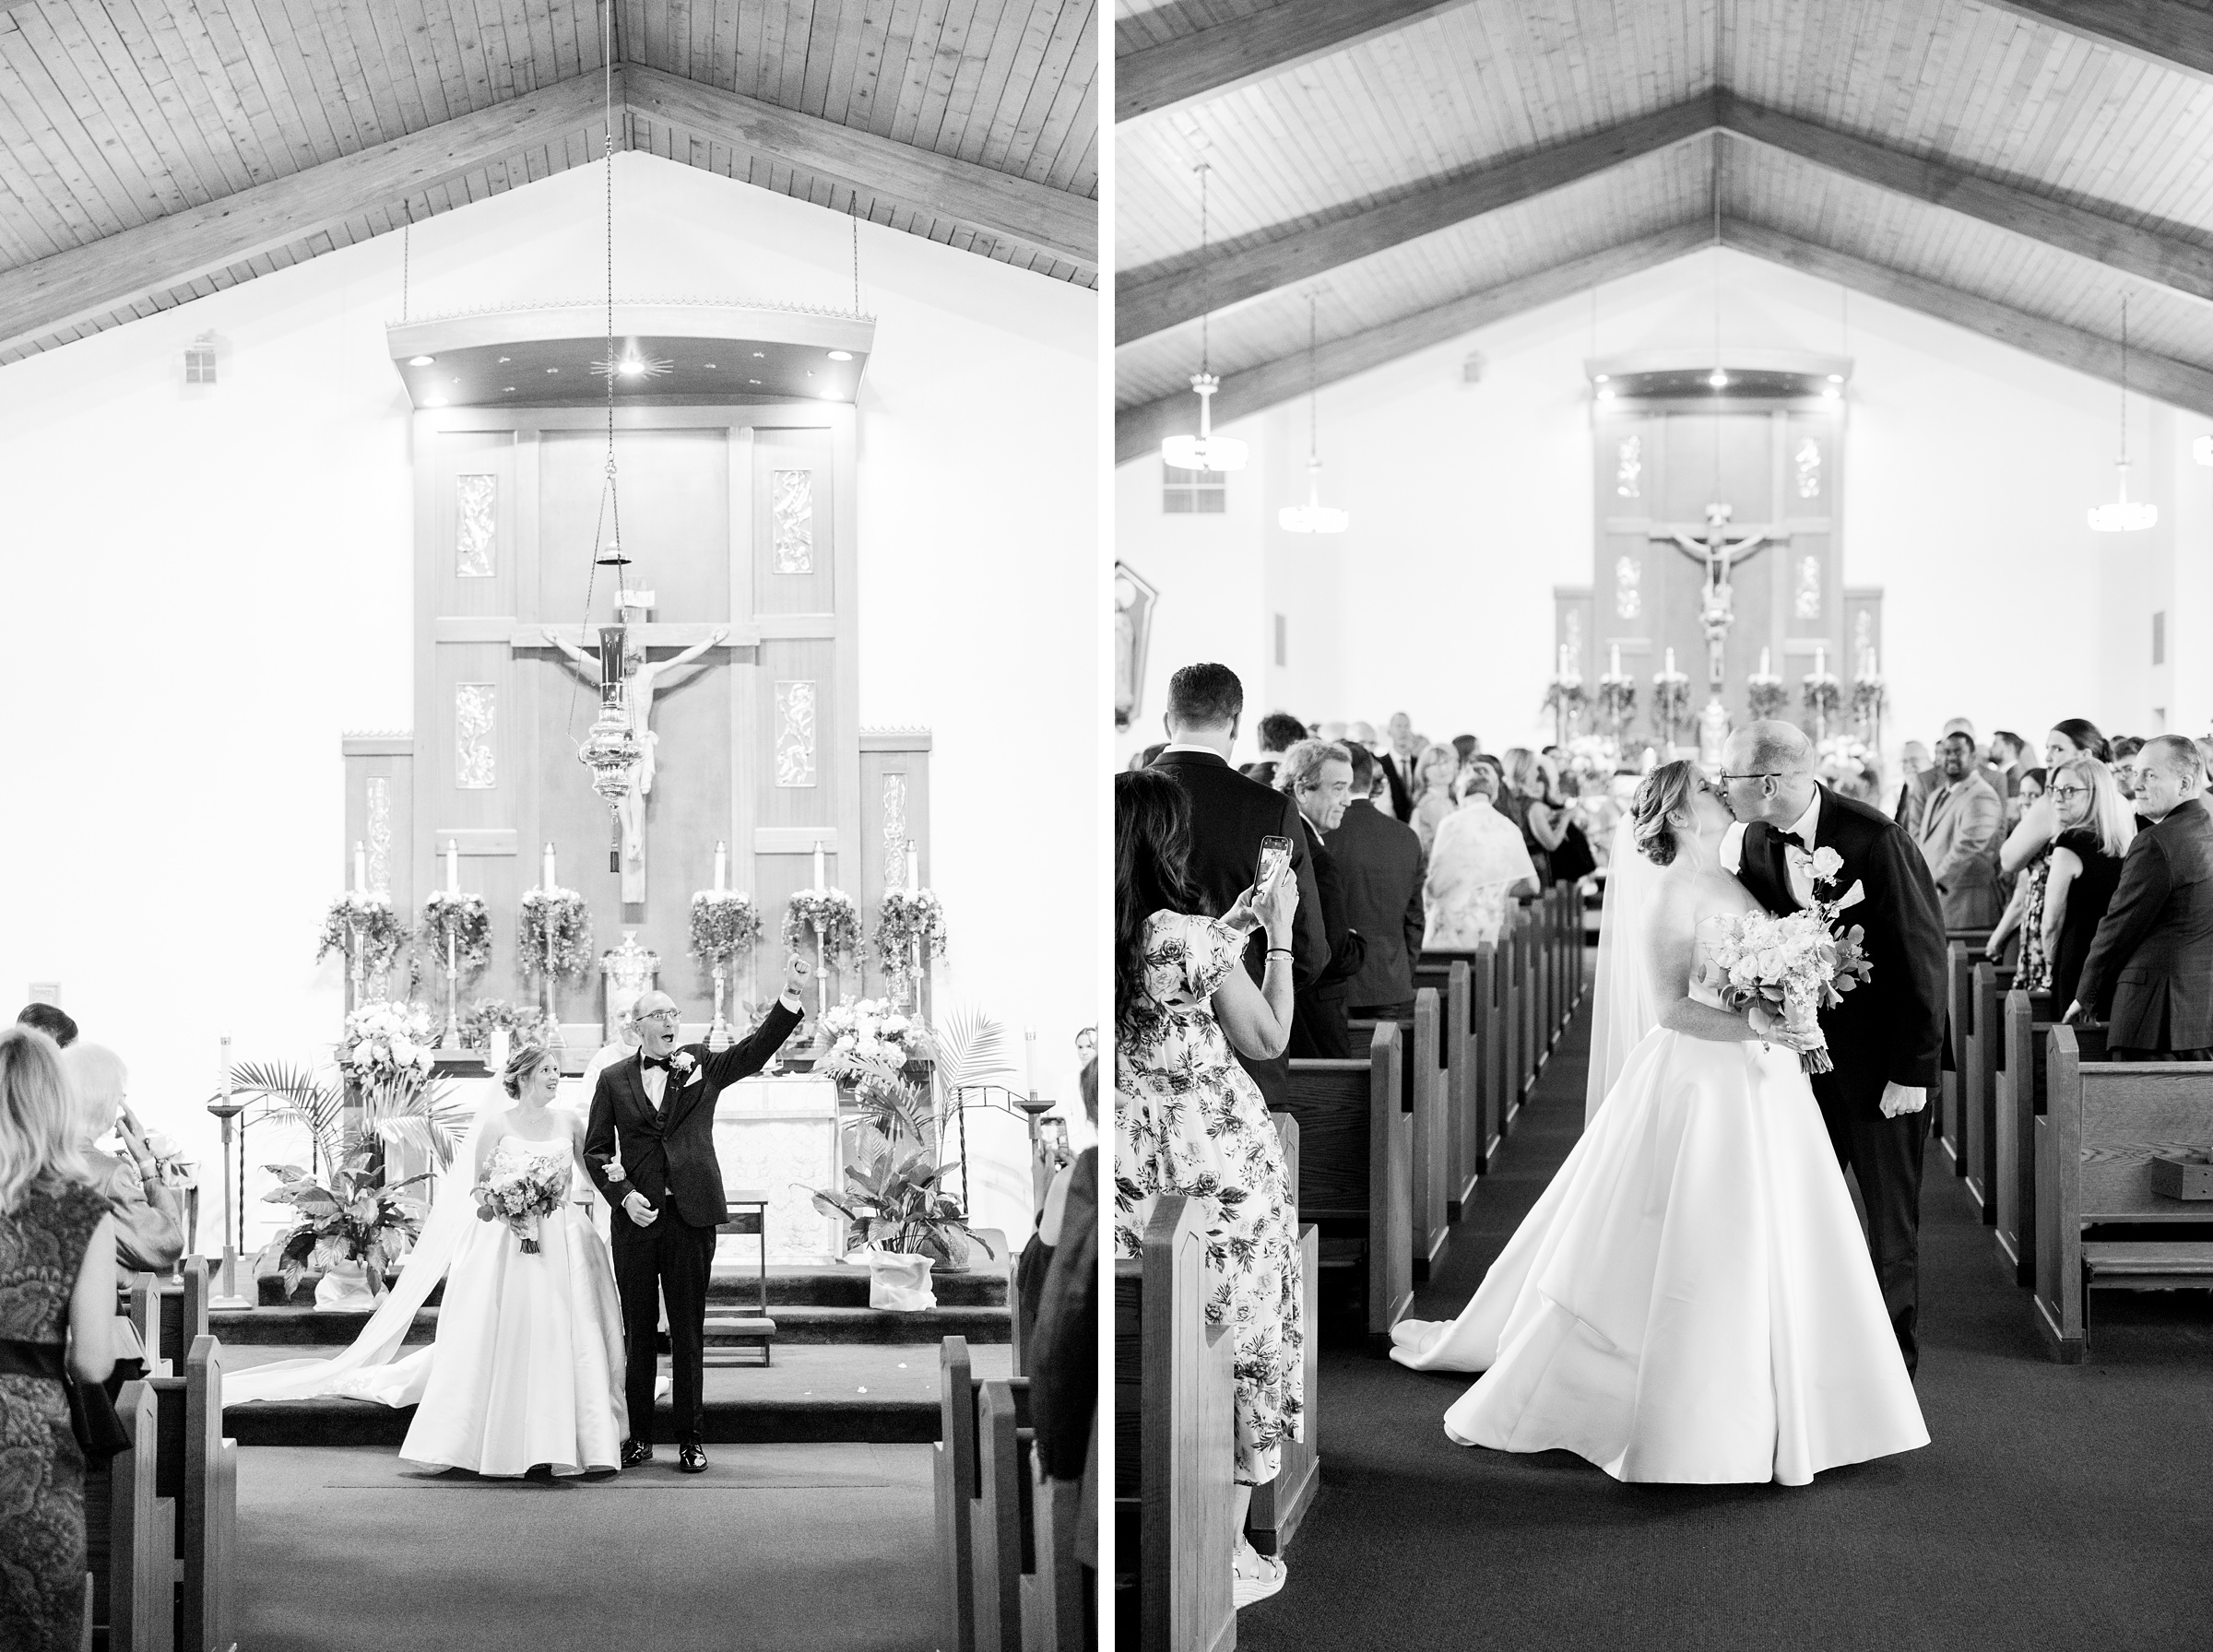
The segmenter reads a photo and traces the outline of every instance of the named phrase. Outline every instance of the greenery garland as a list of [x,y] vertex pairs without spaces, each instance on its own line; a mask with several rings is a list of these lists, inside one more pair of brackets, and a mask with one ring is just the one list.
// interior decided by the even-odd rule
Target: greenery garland
[[839,889],[802,890],[790,897],[780,931],[785,944],[793,950],[803,950],[802,943],[820,926],[824,963],[833,967],[850,965],[858,960],[861,945],[860,921],[853,901]]
[[522,896],[518,929],[518,965],[526,981],[543,980],[550,965],[558,977],[580,979],[593,964],[590,914],[582,895],[573,890],[532,888]]
[[419,952],[442,972],[446,960],[446,940],[450,930],[454,941],[456,964],[461,975],[472,977],[487,966],[491,953],[491,923],[487,906],[480,894],[449,894],[442,891],[426,897],[417,939]]
[[911,967],[916,941],[923,942],[928,957],[944,957],[947,944],[942,903],[933,891],[926,889],[911,892],[900,887],[885,891],[881,903],[874,939],[882,961],[889,967],[903,970]]
[[1548,713],[1556,713],[1564,709],[1570,720],[1580,717],[1589,702],[1589,695],[1580,678],[1562,679],[1556,678],[1548,684],[1542,708]]
[[703,891],[693,894],[690,915],[690,950],[705,964],[727,963],[741,952],[750,951],[762,937],[763,924],[749,897],[742,892]]
[[365,974],[374,974],[385,971],[407,945],[408,933],[388,901],[377,896],[349,893],[337,898],[326,911],[315,956],[317,962],[335,950],[351,965],[354,931],[358,928],[361,938],[361,961]]

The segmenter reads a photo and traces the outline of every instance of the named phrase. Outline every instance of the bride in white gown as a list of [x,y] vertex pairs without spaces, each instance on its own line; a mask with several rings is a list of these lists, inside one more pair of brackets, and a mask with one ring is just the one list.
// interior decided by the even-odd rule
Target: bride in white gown
[[[538,1252],[524,1253],[518,1235],[503,1221],[479,1220],[471,1190],[490,1174],[538,1161],[558,1165],[562,1181],[573,1186],[581,1168],[582,1119],[550,1105],[561,1078],[552,1054],[525,1045],[509,1060],[499,1082],[514,1104],[489,1103],[442,1179],[431,1215],[395,1286],[352,1345],[335,1359],[280,1363],[226,1374],[223,1403],[338,1395],[417,1410],[398,1455],[408,1461],[514,1477],[543,1466],[561,1475],[617,1467],[628,1428],[621,1317],[609,1254],[583,1208],[567,1196],[540,1225]],[[446,1280],[434,1342],[398,1354],[415,1314],[441,1276]]]
[[1606,915],[1615,959],[1627,946],[1645,968],[1639,1005],[1653,1016],[1574,1150],[1454,1322],[1401,1322],[1391,1357],[1414,1368],[1485,1373],[1445,1415],[1446,1434],[1458,1444],[1520,1452],[1570,1449],[1621,1481],[1808,1483],[1820,1469],[1917,1448],[1929,1441],[1853,1209],[1800,1057],[1766,1011],[1727,1012],[1703,986],[1701,926],[1757,905],[1716,858],[1731,813],[1694,764],[1675,761],[1647,776],[1617,836],[1614,866],[1639,851],[1663,871],[1611,879]]

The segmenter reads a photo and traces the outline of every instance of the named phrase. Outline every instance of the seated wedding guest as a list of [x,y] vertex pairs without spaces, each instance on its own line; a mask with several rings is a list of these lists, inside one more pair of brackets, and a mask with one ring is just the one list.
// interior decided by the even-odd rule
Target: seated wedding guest
[[[1206,1302],[1208,1322],[1232,1328],[1234,1387],[1233,1596],[1239,1608],[1277,1592],[1286,1577],[1281,1560],[1260,1557],[1244,1536],[1252,1489],[1280,1470],[1282,1441],[1303,1438],[1303,1299],[1294,1214],[1295,1195],[1262,1093],[1232,1055],[1266,1063],[1285,1049],[1293,1022],[1292,940],[1302,891],[1288,877],[1234,903],[1221,920],[1202,915],[1208,898],[1190,867],[1195,823],[1189,796],[1155,772],[1117,777],[1115,951],[1117,1255],[1135,1259],[1157,1195],[1175,1192],[1193,1199],[1203,1213],[1208,1250],[1220,1277]],[[1263,942],[1267,966],[1259,986],[1237,965],[1249,929]]]
[[1941,899],[1947,929],[1974,930],[1994,928],[2002,911],[1997,891],[1995,853],[2004,806],[1991,785],[1975,768],[1972,735],[1960,729],[1947,736],[1939,747],[1940,788],[1931,792],[1921,806],[1918,829],[1912,835],[1927,864]]
[[1541,888],[1552,882],[1551,854],[1559,845],[1565,831],[1564,813],[1548,806],[1546,785],[1539,755],[1527,748],[1510,748],[1505,755],[1504,774],[1508,785],[1496,805],[1521,832]]
[[1305,726],[1290,714],[1279,712],[1267,714],[1261,719],[1256,730],[1261,754],[1260,760],[1241,769],[1241,773],[1265,785],[1275,786],[1276,760],[1294,745],[1308,738]]
[[1289,1056],[1295,1059],[1345,1059],[1351,1056],[1346,1022],[1348,993],[1364,954],[1363,936],[1349,929],[1343,878],[1337,861],[1325,845],[1324,834],[1334,831],[1352,800],[1355,769],[1351,753],[1342,744],[1303,739],[1287,749],[1277,767],[1276,788],[1289,795],[1297,808],[1306,849],[1312,858],[1330,959],[1312,984],[1296,987]]
[[[1171,738],[1152,767],[1179,783],[1192,801],[1189,871],[1212,912],[1229,912],[1252,886],[1259,870],[1262,838],[1281,835],[1293,843],[1292,867],[1300,893],[1289,965],[1296,985],[1308,985],[1320,974],[1330,956],[1314,868],[1296,805],[1288,797],[1245,777],[1227,766],[1243,708],[1243,686],[1233,671],[1218,663],[1182,667],[1170,679],[1165,724]],[[1288,1081],[1288,1057],[1247,1058],[1245,1067],[1272,1105],[1284,1096]],[[1264,976],[1265,952],[1256,933],[1247,950],[1246,969],[1256,983]]]
[[2048,788],[2059,832],[2050,849],[2041,906],[2040,954],[2044,967],[2040,979],[2017,985],[2048,988],[2060,1007],[2073,1002],[2095,932],[2110,907],[2125,857],[2137,832],[2136,814],[2122,796],[2108,765],[2084,755],[2063,764]]
[[1453,784],[1459,773],[1461,761],[1452,748],[1432,744],[1423,749],[1415,764],[1414,806],[1408,823],[1414,829],[1426,854],[1433,842],[1436,827],[1454,808]]
[[57,1006],[35,1001],[18,1012],[16,1023],[41,1032],[51,1038],[58,1049],[67,1049],[78,1037],[78,1024]]
[[2213,1061],[2213,820],[2202,799],[2207,772],[2192,740],[2162,735],[2142,745],[2136,759],[2136,812],[2150,823],[2130,844],[2111,903],[2095,932],[2065,1019],[2105,1021],[2112,1060]]
[[1488,765],[1472,764],[1462,776],[1460,807],[1438,828],[1423,889],[1425,929],[1421,943],[1423,950],[1465,951],[1497,939],[1509,896],[1540,892],[1537,872],[1521,830],[1496,807],[1497,778]]
[[1414,768],[1423,743],[1414,731],[1410,717],[1403,711],[1393,713],[1387,722],[1385,748],[1378,752],[1379,767],[1389,789],[1391,812],[1402,822],[1410,822],[1418,788]]
[[[1353,1018],[1394,1019],[1412,1015],[1414,996],[1414,969],[1422,934],[1421,884],[1423,854],[1418,835],[1373,799],[1351,804],[1327,840],[1344,886],[1347,925],[1359,935],[1364,952],[1348,991],[1348,1014]],[[1351,748],[1355,797],[1371,781],[1376,761],[1362,748]]]
[[[126,1103],[127,1070],[119,1056],[103,1046],[77,1041],[62,1053],[61,1065],[77,1111],[81,1146],[106,1198],[116,1238],[116,1264],[119,1273],[146,1272],[168,1274],[185,1253],[184,1212],[178,1191],[164,1182],[154,1153]],[[135,1323],[120,1310],[110,1343],[116,1363],[108,1381],[112,1399],[124,1382],[150,1375]],[[117,1158],[94,1145],[112,1131],[119,1137],[127,1157]]]
[[74,1652],[88,1635],[84,1458],[74,1435],[65,1376],[88,1388],[106,1383],[112,1364],[116,1243],[113,1220],[82,1146],[82,1133],[54,1043],[44,1032],[20,1025],[0,1032],[0,1441],[6,1442],[0,1493],[0,1645],[14,1652]]

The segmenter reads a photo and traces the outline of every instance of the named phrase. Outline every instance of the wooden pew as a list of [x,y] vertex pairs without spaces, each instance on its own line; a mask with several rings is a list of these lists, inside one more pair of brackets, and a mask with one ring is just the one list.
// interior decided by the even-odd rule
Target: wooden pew
[[1503,988],[1504,974],[1499,948],[1489,942],[1476,949],[1472,973],[1472,1027],[1476,1043],[1477,1135],[1476,1169],[1478,1175],[1488,1174],[1504,1135],[1509,1081],[1510,1036]]
[[[1429,1279],[1449,1247],[1450,1125],[1443,1020],[1438,996],[1433,988],[1422,988],[1416,992],[1414,1015],[1397,1022],[1404,1055],[1401,1064],[1401,1105],[1412,1120],[1410,1172],[1410,1234],[1413,1277],[1417,1282]],[[1356,1019],[1349,1023],[1355,1049],[1372,1039],[1376,1021]]]
[[1179,1196],[1160,1197],[1134,1261],[1117,1260],[1115,1290],[1115,1365],[1117,1565],[1133,1574],[1128,1592],[1118,1603],[1118,1624],[1136,1623],[1136,1642],[1147,1652],[1226,1652],[1237,1644],[1232,1584],[1232,1518],[1235,1451],[1231,1331],[1206,1324],[1204,1306],[1213,1288],[1200,1211]]
[[236,1546],[237,1445],[221,1435],[221,1358],[218,1339],[205,1333],[195,1338],[183,1362],[183,1376],[148,1378],[157,1404],[159,1447],[157,1493],[176,1503],[175,1552],[179,1587],[175,1639],[176,1652],[234,1652]]
[[192,1255],[182,1259],[174,1278],[153,1276],[156,1316],[159,1321],[159,1337],[141,1335],[147,1345],[149,1370],[166,1363],[168,1376],[179,1375],[183,1359],[198,1337],[211,1333],[209,1314],[210,1282],[207,1259]]
[[[2081,1362],[2089,1349],[2089,1293],[2096,1288],[2160,1289],[2213,1285],[2213,1213],[2205,1203],[2166,1199],[2151,1190],[2149,1162],[2155,1152],[2181,1147],[2213,1148],[2213,1064],[2085,1062],[2074,1028],[2061,1024],[2049,1036],[2045,1112],[2036,1119],[2036,1305],[2038,1323],[2055,1359],[2069,1363]],[[2175,1233],[2171,1241],[2086,1239],[2086,1230],[2101,1224],[2163,1225]]]
[[[1320,1259],[1318,1229],[1295,1215],[1293,1221],[1301,1270],[1300,1288],[1304,1315],[1303,1386],[1305,1408],[1303,1439],[1282,1442],[1278,1476],[1254,1489],[1247,1520],[1247,1536],[1260,1554],[1280,1554],[1293,1538],[1320,1490],[1318,1428],[1319,1278]],[[1296,1116],[1277,1111],[1271,1114],[1294,1190],[1299,1186],[1299,1127]]]
[[1533,903],[1524,902],[1515,915],[1520,951],[1513,987],[1518,1002],[1518,1032],[1521,1066],[1514,1099],[1517,1114],[1535,1082],[1548,1049],[1541,1021],[1539,946],[1537,926],[1529,907]]
[[1971,964],[1966,1003],[1966,1023],[1961,1042],[1963,1056],[1959,1075],[1962,1113],[1962,1135],[1965,1188],[1984,1226],[1994,1226],[1996,1219],[1994,1190],[1998,1171],[1995,1077],[2003,1032],[2000,1006],[2015,977],[2012,967],[2001,967],[1985,956]]
[[95,1644],[111,1652],[172,1652],[175,1623],[175,1502],[159,1495],[158,1407],[152,1389],[144,1381],[125,1383],[116,1400],[117,1415],[133,1444],[101,1469],[88,1469],[84,1492],[89,1563],[92,1581],[91,1619]]
[[1450,1224],[1460,1221],[1473,1196],[1479,1174],[1481,1117],[1477,1048],[1473,1028],[1473,955],[1426,952],[1416,961],[1415,985],[1438,990],[1444,1013],[1439,1057],[1444,1066],[1447,1157],[1446,1219]]
[[[1994,1076],[1996,1164],[1994,1185],[1995,1238],[2000,1257],[2021,1288],[2034,1288],[2036,1250],[2034,1121],[2044,1111],[2049,1035],[2059,1009],[2047,992],[2025,993],[2018,988],[2006,994],[2002,1009],[1997,1069]],[[2105,1058],[2105,1028],[2101,1025],[2075,1028],[2080,1060],[2099,1061]]]
[[1967,1173],[1961,1077],[1966,1057],[1965,1040],[1973,963],[1982,957],[1986,932],[1947,931],[1946,983],[1947,1022],[1944,1034],[1946,1063],[1942,1075],[1936,1133],[1942,1149],[1949,1155],[1952,1175],[1963,1178]]
[[981,1481],[976,1390],[981,1386],[972,1375],[972,1359],[964,1338],[948,1335],[941,1342],[941,1434],[933,1464],[934,1528],[938,1544],[941,1610],[938,1652],[976,1652],[975,1549],[971,1510]]
[[1403,1047],[1398,1022],[1377,1024],[1366,1060],[1293,1059],[1284,1106],[1299,1122],[1301,1162],[1297,1203],[1302,1221],[1315,1223],[1323,1241],[1357,1240],[1359,1256],[1328,1256],[1325,1267],[1360,1260],[1366,1268],[1362,1322],[1372,1352],[1388,1352],[1391,1327],[1409,1311],[1412,1299],[1412,1116],[1402,1108]]
[[1082,1568],[1075,1546],[1082,1482],[1047,1481],[1038,1471],[1034,1431],[1029,1422],[1026,1384],[996,1380],[980,1385],[977,1404],[980,1492],[975,1512],[976,1597],[980,1606],[976,1644],[982,1652],[1083,1652],[1087,1603]]

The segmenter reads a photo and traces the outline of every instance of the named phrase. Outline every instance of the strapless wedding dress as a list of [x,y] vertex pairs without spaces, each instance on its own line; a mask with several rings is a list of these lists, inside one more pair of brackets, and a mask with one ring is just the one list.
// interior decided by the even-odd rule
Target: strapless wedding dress
[[[580,1207],[565,1196],[558,1210],[542,1222],[538,1254],[524,1254],[516,1233],[503,1222],[477,1222],[460,1243],[447,1273],[435,1344],[416,1411],[399,1455],[410,1462],[462,1468],[491,1476],[517,1476],[542,1463],[563,1474],[620,1467],[620,1445],[630,1431],[621,1384],[624,1363],[621,1310],[609,1251]],[[574,1169],[566,1133],[554,1141],[533,1142],[508,1136],[493,1150],[490,1168],[515,1168],[532,1160],[555,1163],[565,1186]]]
[[1807,1483],[1818,1470],[1926,1446],[1928,1437],[1834,1150],[1797,1055],[1779,1045],[1704,1041],[1661,1028],[1644,1037],[1572,1152],[1455,1321],[1400,1323],[1391,1357],[1414,1368],[1485,1373],[1445,1415],[1445,1432],[1456,1443],[1524,1453],[1567,1448],[1623,1481]]

